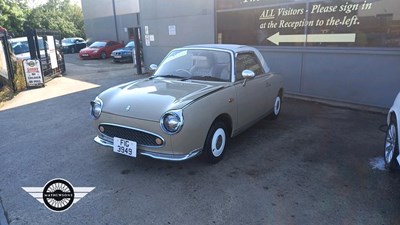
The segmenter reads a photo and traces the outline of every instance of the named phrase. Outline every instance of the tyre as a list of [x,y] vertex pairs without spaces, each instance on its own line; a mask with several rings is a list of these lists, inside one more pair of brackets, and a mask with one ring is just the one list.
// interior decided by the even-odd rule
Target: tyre
[[226,126],[223,122],[219,121],[216,121],[211,127],[208,133],[203,150],[204,159],[209,163],[214,164],[218,162],[222,159],[225,152],[225,148],[228,140],[227,130]]
[[107,56],[105,52],[101,52],[100,57],[102,59],[106,59]]
[[384,156],[385,164],[386,168],[392,171],[398,168],[399,164],[398,166],[397,158],[399,154],[399,150],[398,135],[398,128],[396,124],[396,120],[392,119],[387,129],[385,140],[384,151]]
[[70,51],[72,54],[75,53],[75,47],[72,46],[70,49]]
[[280,92],[276,97],[274,102],[274,106],[273,111],[270,115],[270,119],[275,120],[279,117],[281,111],[282,101],[282,95]]

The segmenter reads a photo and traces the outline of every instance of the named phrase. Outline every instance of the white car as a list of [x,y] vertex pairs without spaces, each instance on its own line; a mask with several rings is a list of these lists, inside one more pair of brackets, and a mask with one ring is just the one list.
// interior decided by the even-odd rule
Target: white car
[[400,124],[400,91],[395,100],[393,105],[390,109],[388,113],[387,120],[388,128],[386,134],[385,142],[384,157],[386,168],[393,170],[397,168],[400,164],[399,146],[400,140],[399,130]]
[[[29,48],[28,39],[27,37],[17,37],[19,38],[15,38],[9,39],[9,40],[13,49],[13,51],[17,58],[23,60],[30,59],[30,52]],[[38,37],[38,41],[41,57],[41,58],[45,58],[45,42],[44,42],[42,37]],[[47,42],[46,44],[46,49],[47,47]]]

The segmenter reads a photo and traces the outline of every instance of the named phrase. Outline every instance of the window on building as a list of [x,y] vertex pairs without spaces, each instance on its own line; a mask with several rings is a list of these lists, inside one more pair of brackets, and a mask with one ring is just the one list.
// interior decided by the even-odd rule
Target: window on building
[[217,0],[217,35],[219,43],[231,43],[262,46],[315,46],[338,47],[400,47],[400,2],[391,0],[323,0],[319,1],[311,0],[285,0],[281,1],[271,0]]

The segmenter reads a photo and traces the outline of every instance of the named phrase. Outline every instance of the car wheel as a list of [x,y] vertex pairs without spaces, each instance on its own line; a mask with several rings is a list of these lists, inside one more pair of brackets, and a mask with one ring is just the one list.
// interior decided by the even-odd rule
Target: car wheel
[[399,144],[397,143],[398,139],[398,130],[395,119],[392,119],[387,129],[385,140],[384,151],[384,156],[385,164],[386,168],[390,170],[394,170],[399,166],[397,161],[397,157],[399,154]]
[[106,53],[105,52],[101,52],[100,57],[102,59],[106,59]]
[[204,157],[207,162],[214,164],[218,162],[222,159],[227,142],[228,139],[226,126],[223,122],[217,121],[211,127],[208,133],[203,150],[204,154]]
[[71,47],[70,50],[70,51],[72,54],[75,53],[75,47]]
[[273,111],[270,115],[270,118],[274,120],[278,118],[280,114],[281,110],[282,102],[282,94],[279,93],[276,97],[274,102],[274,106]]

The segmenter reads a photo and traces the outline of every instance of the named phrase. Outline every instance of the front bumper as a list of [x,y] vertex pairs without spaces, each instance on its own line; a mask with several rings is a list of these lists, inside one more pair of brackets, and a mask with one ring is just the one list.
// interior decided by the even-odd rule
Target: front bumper
[[100,54],[96,53],[80,53],[79,55],[81,59],[93,59],[100,58]]
[[[147,151],[145,150],[137,149],[137,152],[142,155],[150,157],[156,159],[171,161],[183,161],[197,156],[201,153],[202,149],[198,149],[194,150],[187,154],[168,154],[156,152]],[[94,137],[94,141],[101,145],[108,147],[113,147],[113,141],[108,140],[100,138],[99,136]]]
[[132,56],[123,56],[120,58],[113,56],[113,61],[118,62],[131,62],[133,61]]

